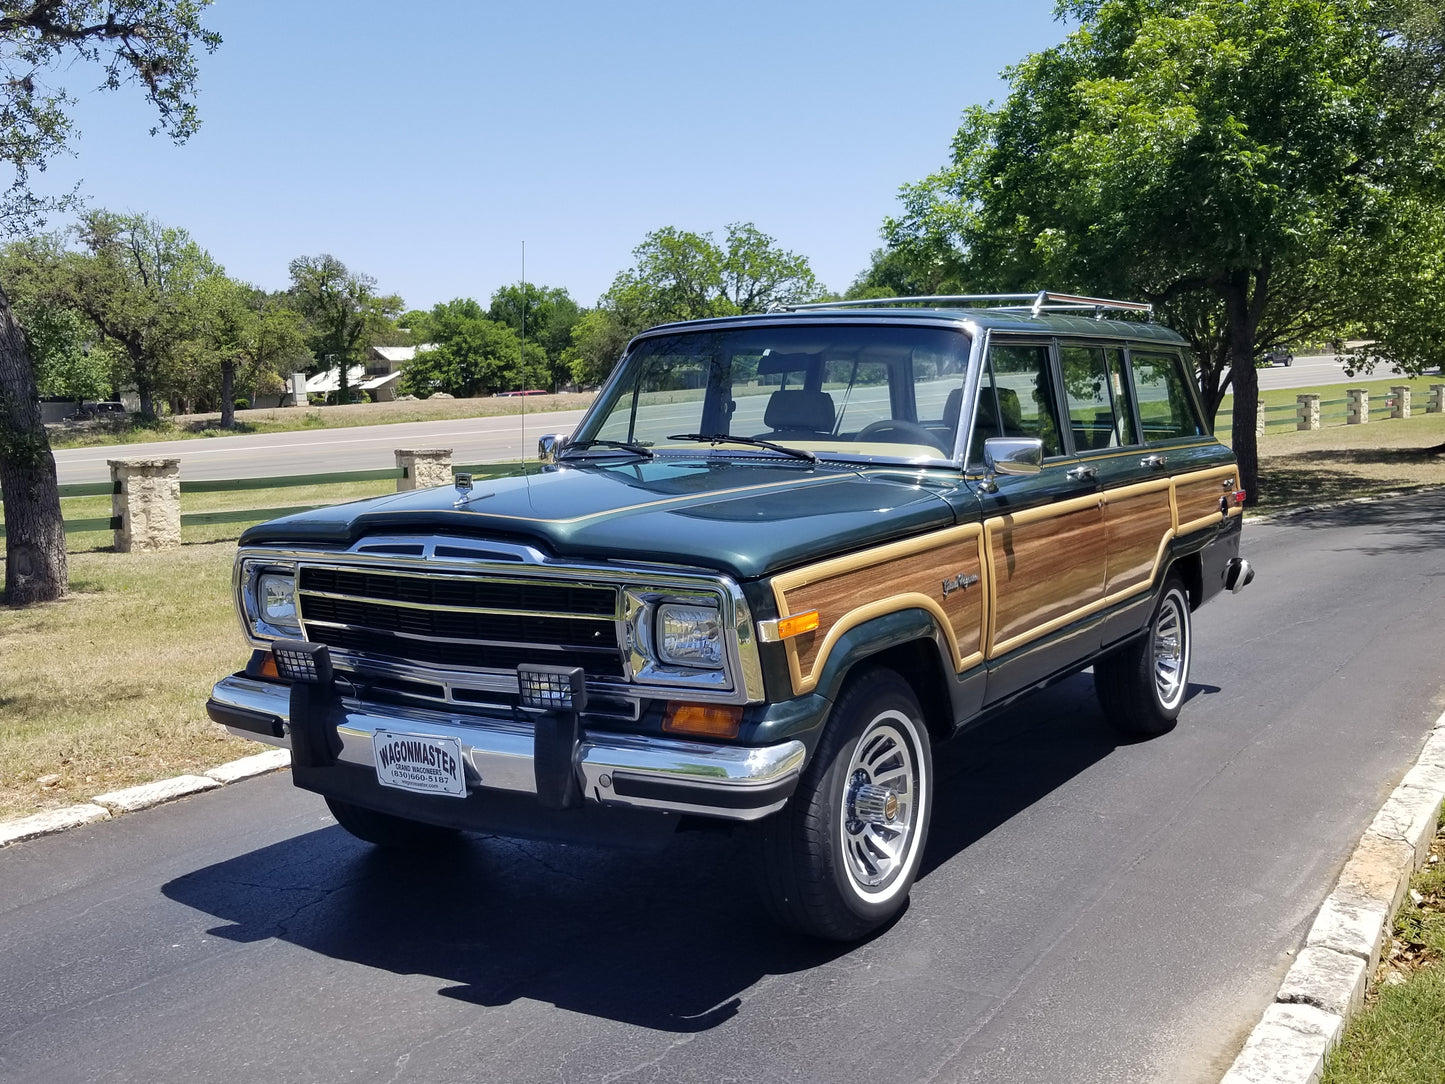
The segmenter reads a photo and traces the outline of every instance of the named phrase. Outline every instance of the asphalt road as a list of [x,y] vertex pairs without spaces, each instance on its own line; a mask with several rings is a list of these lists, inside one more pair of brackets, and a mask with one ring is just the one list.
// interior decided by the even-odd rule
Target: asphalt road
[[178,457],[182,479],[200,480],[316,474],[394,467],[394,449],[452,447],[454,464],[473,464],[536,456],[538,438],[548,433],[570,432],[583,415],[575,411],[318,430],[165,441],[120,446],[62,449],[54,453],[61,484],[109,480],[108,460],[115,458]]
[[758,917],[737,841],[708,833],[676,837],[660,852],[615,851],[471,838],[457,853],[411,862],[377,853],[335,827],[318,798],[294,790],[284,774],[0,851],[0,1081],[250,1081],[767,1082],[824,1081],[1117,1082],[1217,1080],[1271,997],[1345,857],[1418,750],[1442,705],[1438,598],[1445,573],[1445,491],[1284,521],[1246,527],[1246,552],[1259,570],[1254,586],[1197,614],[1193,696],[1176,731],[1155,741],[1119,745],[1096,709],[1086,674],[1058,685],[939,752],[940,800],[923,874],[902,919],[868,943],[848,949],[791,940]]

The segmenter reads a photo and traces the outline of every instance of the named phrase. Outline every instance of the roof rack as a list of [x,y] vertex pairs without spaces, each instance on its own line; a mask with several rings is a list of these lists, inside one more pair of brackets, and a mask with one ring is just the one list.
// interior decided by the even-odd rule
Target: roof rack
[[1042,290],[1034,293],[946,295],[934,295],[795,304],[780,306],[780,311],[796,311],[856,307],[880,307],[929,304],[934,305],[952,305],[963,304],[988,308],[995,311],[1028,312],[1035,317],[1045,312],[1092,312],[1096,319],[1102,319],[1106,311],[1142,312],[1152,316],[1153,306],[1149,303],[1080,296]]

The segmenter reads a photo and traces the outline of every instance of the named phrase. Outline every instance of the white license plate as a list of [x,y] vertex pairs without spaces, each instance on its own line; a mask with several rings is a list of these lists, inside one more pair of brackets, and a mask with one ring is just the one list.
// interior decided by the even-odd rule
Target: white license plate
[[373,735],[373,749],[377,778],[381,785],[423,794],[436,794],[466,797],[466,785],[459,740],[455,738],[377,731]]

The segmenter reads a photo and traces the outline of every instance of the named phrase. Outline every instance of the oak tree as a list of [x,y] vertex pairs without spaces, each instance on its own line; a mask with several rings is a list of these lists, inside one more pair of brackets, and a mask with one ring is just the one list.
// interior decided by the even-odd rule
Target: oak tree
[[573,372],[579,383],[595,383],[606,375],[633,334],[658,323],[766,311],[774,307],[822,299],[826,294],[805,257],[780,248],[774,239],[749,222],[729,224],[724,242],[720,246],[710,233],[699,234],[669,226],[650,232],[633,252],[635,265],[617,276],[596,309],[582,317],[574,329]]
[[1343,307],[1341,259],[1384,242],[1391,201],[1436,169],[1441,105],[1438,65],[1413,45],[1398,4],[1352,0],[1064,0],[1059,9],[1080,23],[1061,45],[1030,56],[1008,73],[1011,94],[1000,108],[969,110],[954,140],[949,167],[904,192],[904,213],[885,226],[893,242],[930,254],[949,253],[965,279],[1003,289],[1048,288],[1145,296],[1212,347],[1220,366],[1211,399],[1231,386],[1235,397],[1233,444],[1251,500],[1258,492],[1256,359],[1275,328],[1337,324]]
[[[68,147],[74,134],[70,110],[77,101],[62,81],[72,78],[91,79],[98,64],[104,90],[137,83],[157,111],[153,130],[181,143],[195,131],[199,121],[194,105],[198,51],[212,52],[220,43],[219,35],[200,26],[200,16],[211,0],[7,0],[0,7],[0,162],[10,169],[10,182],[0,195],[0,229],[14,235],[37,227],[48,212],[75,205],[76,193],[47,194],[32,187],[32,176]],[[14,606],[60,598],[69,589],[66,550],[54,460],[41,418],[35,376],[24,338],[0,283],[0,488],[6,520],[5,601]]]
[[311,323],[313,353],[324,366],[339,366],[338,403],[350,403],[350,368],[362,362],[364,353],[376,336],[392,328],[395,317],[404,310],[400,296],[379,294],[376,280],[370,275],[352,272],[334,256],[323,254],[315,257],[296,257],[289,266],[297,308]]

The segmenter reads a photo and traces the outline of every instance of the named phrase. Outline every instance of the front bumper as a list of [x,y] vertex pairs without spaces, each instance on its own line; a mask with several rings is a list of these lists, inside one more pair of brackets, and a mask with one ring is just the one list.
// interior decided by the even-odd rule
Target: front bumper
[[[739,821],[756,820],[779,810],[794,790],[806,756],[806,746],[796,739],[761,747],[731,746],[583,729],[572,756],[572,768],[587,804],[700,815]],[[529,716],[461,715],[425,709],[376,704],[344,697],[336,731],[341,740],[340,765],[374,772],[372,733],[379,730],[459,739],[469,793],[494,791],[518,796],[538,793],[534,766],[535,732]],[[210,717],[238,736],[289,746],[290,686],[236,674],[217,683],[206,706]],[[402,797],[422,805],[447,799],[377,787],[386,790],[389,806]]]

